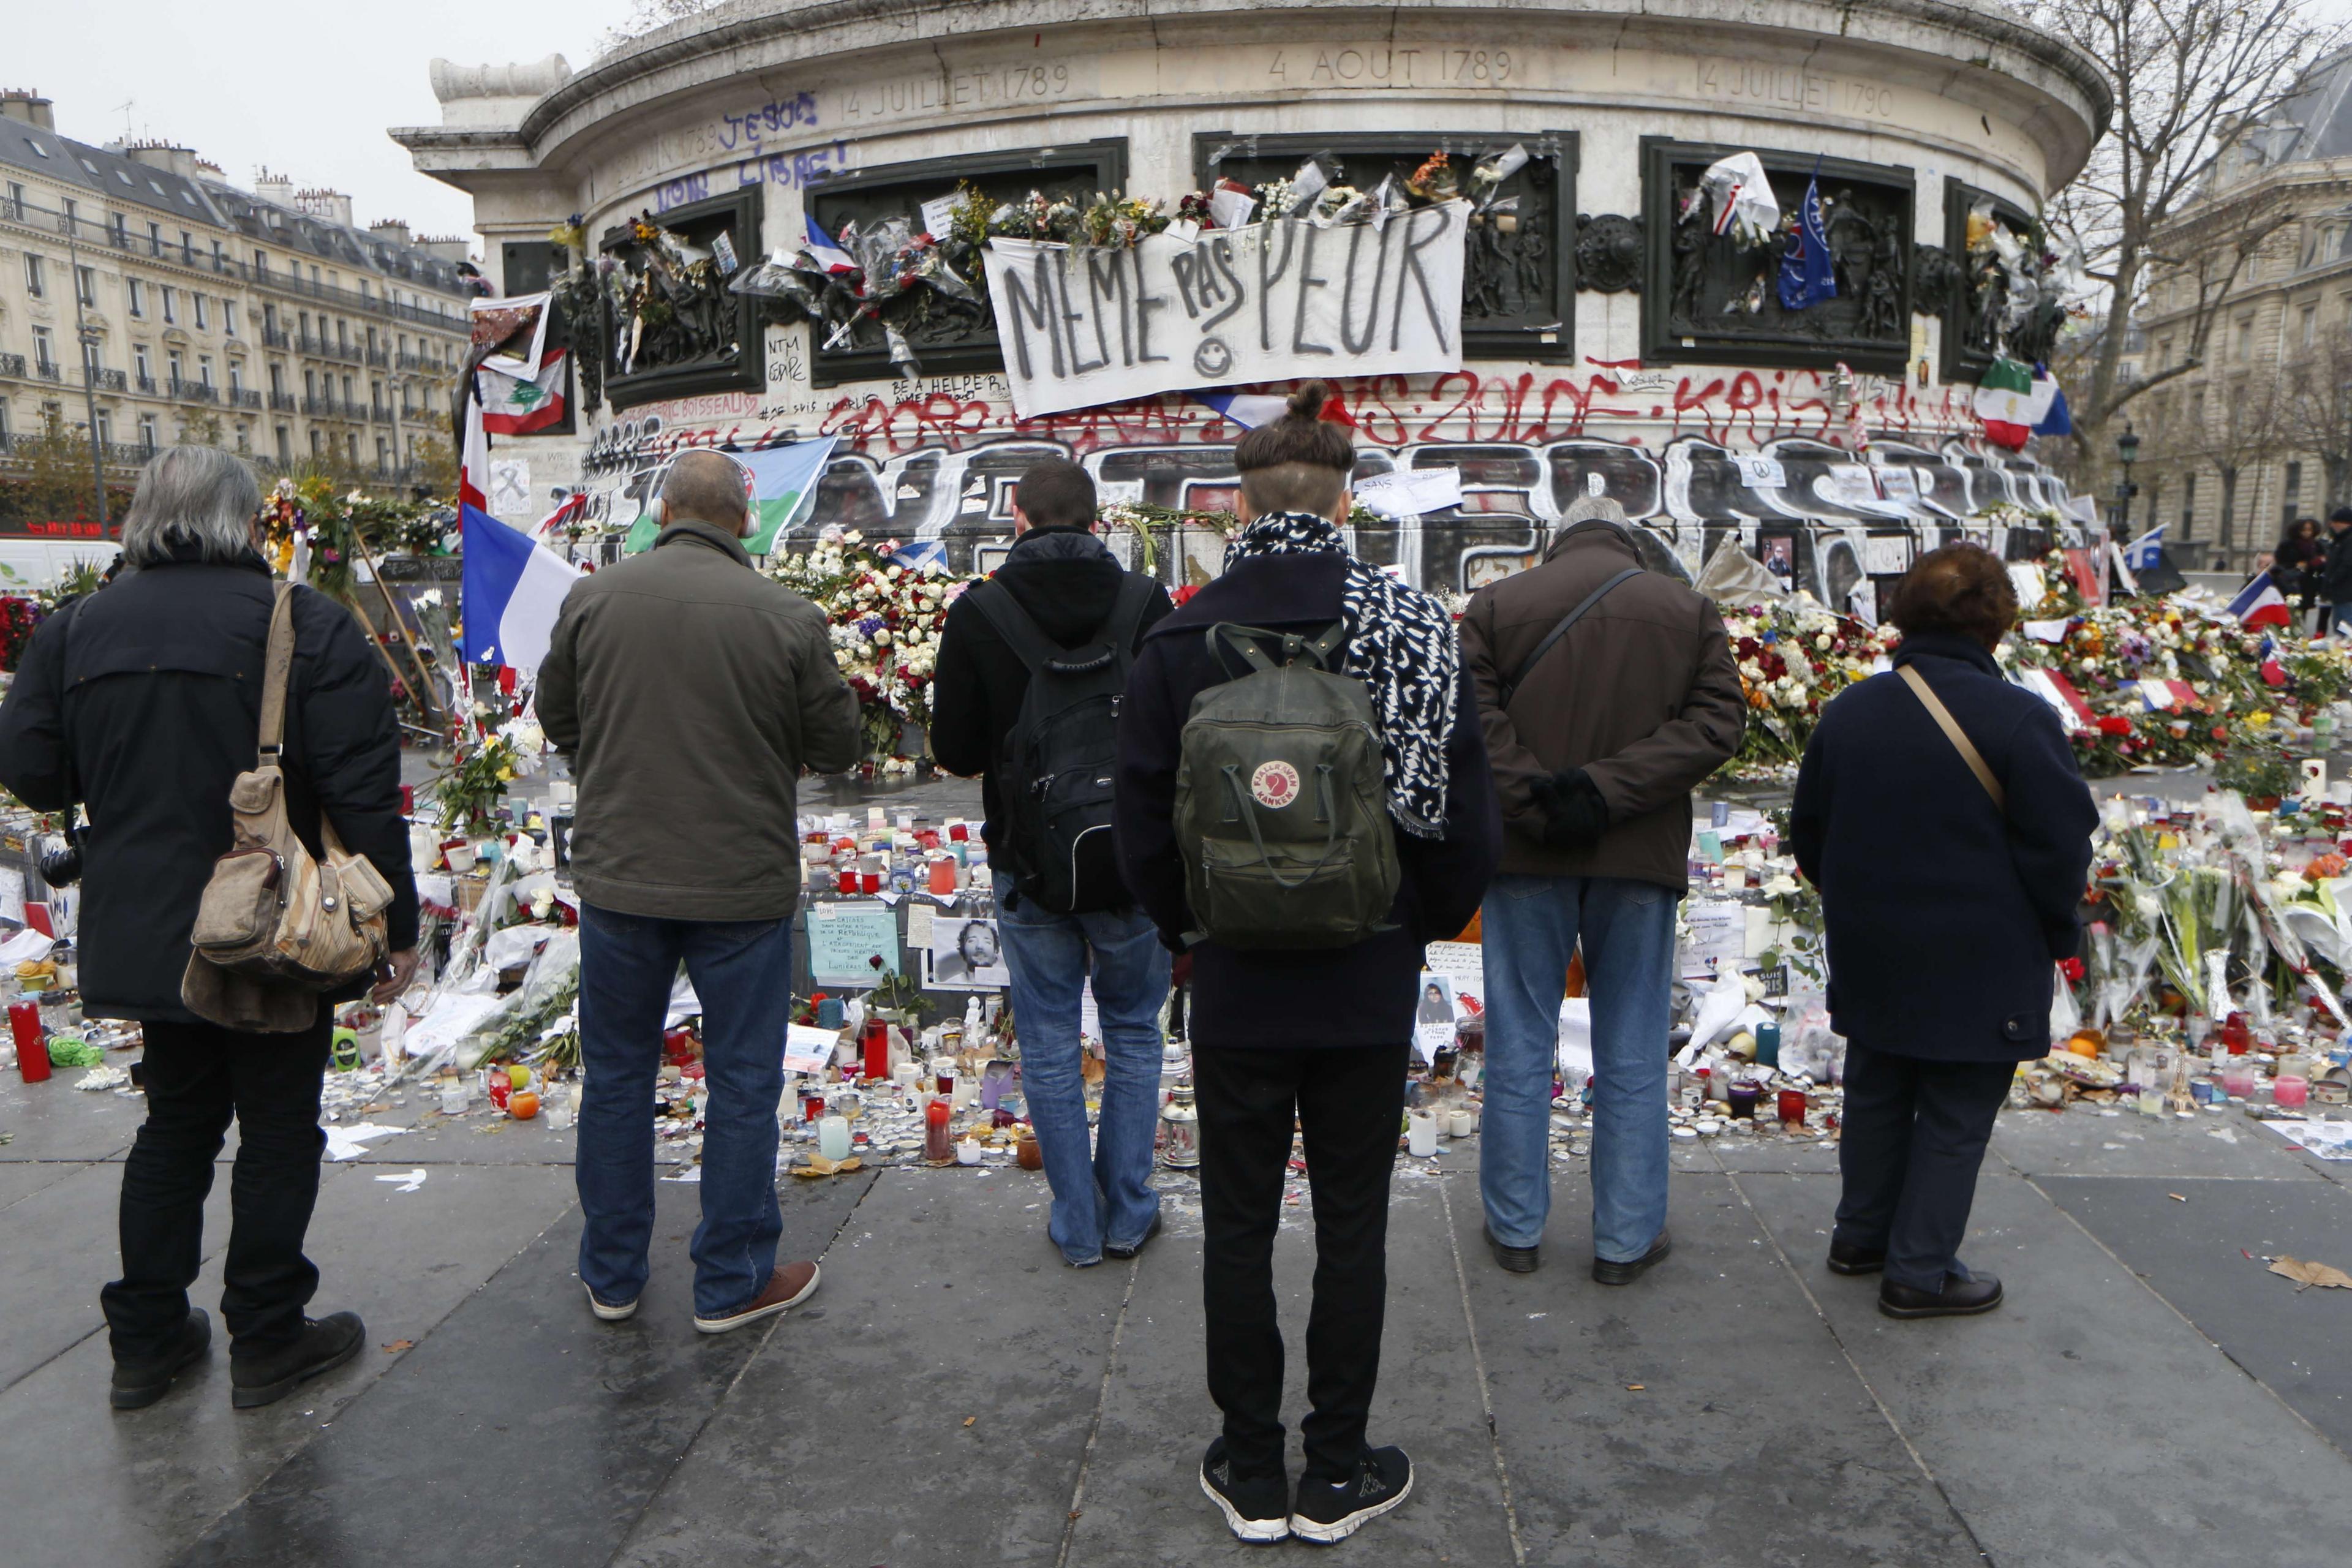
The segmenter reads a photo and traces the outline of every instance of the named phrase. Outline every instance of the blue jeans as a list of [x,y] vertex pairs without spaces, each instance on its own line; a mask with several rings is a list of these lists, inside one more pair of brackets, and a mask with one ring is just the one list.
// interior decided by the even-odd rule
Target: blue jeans
[[699,1189],[702,1219],[691,1238],[697,1315],[719,1316],[750,1303],[770,1280],[782,1225],[776,1185],[782,1054],[792,992],[790,921],[709,922],[637,917],[583,904],[580,1014],[584,1093],[577,1132],[576,1179],[584,1221],[578,1264],[580,1277],[598,1299],[614,1305],[635,1300],[646,1284],[655,1210],[654,1107],[667,1007],[681,960],[700,1001],[708,1103]]
[[1550,1203],[1549,1134],[1559,1014],[1568,967],[1581,934],[1591,1009],[1594,1068],[1591,1158],[1594,1254],[1606,1261],[1632,1261],[1643,1256],[1665,1225],[1668,1168],[1668,1037],[1678,894],[1662,885],[1622,879],[1504,875],[1496,877],[1481,906],[1486,1029],[1480,1179],[1487,1226],[1506,1246],[1533,1247],[1542,1238]]
[[[1159,1195],[1149,1185],[1159,1112],[1158,1093],[1163,1043],[1157,1018],[1169,991],[1171,960],[1150,920],[1137,909],[1062,915],[1014,896],[1013,879],[999,872],[995,884],[1024,1095],[1054,1196],[1048,1235],[1069,1263],[1082,1267],[1099,1262],[1106,1244],[1125,1247],[1142,1245],[1159,1212]],[[1081,1056],[1081,993],[1089,970],[1108,1058],[1097,1143],[1090,1159]]]

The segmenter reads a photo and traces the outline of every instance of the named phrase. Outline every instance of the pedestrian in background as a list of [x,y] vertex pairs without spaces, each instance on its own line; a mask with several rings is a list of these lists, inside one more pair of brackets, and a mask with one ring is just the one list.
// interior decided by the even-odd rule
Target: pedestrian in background
[[[1188,895],[1187,861],[1202,853],[1178,834],[1179,774],[1195,699],[1257,667],[1212,648],[1212,627],[1241,627],[1263,660],[1289,635],[1329,639],[1319,668],[1362,683],[1380,749],[1372,809],[1385,810],[1399,876],[1391,905],[1366,915],[1377,934],[1338,947],[1286,947],[1194,942],[1191,1031],[1198,1099],[1208,1382],[1224,1425],[1202,1462],[1201,1484],[1241,1540],[1336,1542],[1405,1500],[1413,1470],[1402,1449],[1366,1442],[1384,1323],[1386,1219],[1425,942],[1454,936],[1467,921],[1492,870],[1499,834],[1486,763],[1451,619],[1442,605],[1349,552],[1343,537],[1355,454],[1346,427],[1319,418],[1329,389],[1315,381],[1291,394],[1286,416],[1248,432],[1235,447],[1244,529],[1226,552],[1225,570],[1149,634],[1120,716],[1116,804],[1118,846],[1128,881],[1171,950],[1204,928]],[[1302,1135],[1315,1215],[1317,1262],[1308,1325],[1305,1466],[1293,1503],[1286,1480],[1281,1414],[1285,1353],[1271,1266],[1294,1131]],[[1341,805],[1318,769],[1275,759],[1218,779],[1189,778],[1188,791],[1246,790],[1258,806],[1339,829]],[[1308,867],[1286,876],[1269,861],[1258,907],[1276,910],[1307,888]]]
[[1604,1284],[1628,1284],[1667,1255],[1668,1030],[1678,902],[1687,884],[1692,790],[1738,750],[1746,710],[1738,668],[1713,602],[1667,575],[1645,572],[1622,507],[1604,497],[1575,501],[1538,566],[1479,589],[1463,616],[1461,633],[1507,829],[1499,874],[1487,891],[1480,919],[1487,1011],[1480,1180],[1488,1245],[1503,1269],[1534,1271],[1550,1205],[1549,1127],[1560,1002],[1571,957],[1581,942],[1593,1017],[1592,1278]]
[[2075,954],[2095,810],[2059,722],[2043,701],[2004,679],[1992,653],[2017,619],[2018,601],[2001,560],[1977,545],[1959,542],[1924,554],[1895,588],[1888,616],[1904,635],[1891,670],[1853,685],[1828,703],[1802,758],[1792,813],[1792,850],[1823,900],[1832,1023],[1848,1040],[1840,1155],[1843,1186],[1828,1267],[1848,1276],[1883,1271],[1879,1306],[1891,1318],[1920,1318],[1987,1312],[2002,1301],[2001,1281],[1969,1270],[1958,1258],[1983,1152],[2018,1063],[2048,1054],[2054,963]]
[[2270,569],[2282,596],[2292,602],[2300,595],[2305,616],[2318,603],[2321,579],[2328,552],[2327,543],[2320,538],[2320,526],[2316,519],[2304,518],[2295,521],[2281,538],[2272,552]]
[[[1089,681],[1097,697],[1073,709],[1066,721],[1083,727],[1076,754],[1042,764],[1082,775],[1061,787],[1087,790],[1110,773],[1118,673],[1171,605],[1157,581],[1124,570],[1096,534],[1096,487],[1080,466],[1051,458],[1024,470],[1014,489],[1014,546],[989,581],[964,593],[950,609],[939,651],[929,742],[947,772],[982,778],[984,826],[1021,1057],[1023,1088],[1054,1198],[1047,1234],[1071,1267],[1133,1257],[1160,1226],[1159,1195],[1149,1186],[1158,1121],[1162,1040],[1158,1019],[1169,992],[1170,953],[1120,879],[1108,831],[1046,824],[1044,811],[1016,810],[1018,792],[1038,786],[1022,767],[1057,721],[1041,706],[1021,725],[1034,679],[1045,665],[1082,667],[1076,678],[1046,673],[1049,693],[1068,679]],[[1107,1056],[1097,1133],[1089,1150],[1080,1025],[1084,987],[1091,981]],[[1080,868],[1068,888],[1049,887],[1048,864],[1077,858]],[[1094,656],[1109,655],[1108,672],[1094,681]]]
[[2319,569],[2322,596],[2329,608],[2323,629],[2331,635],[2352,627],[2352,507],[2337,507],[2328,518],[2327,555]]
[[[201,1020],[182,1000],[193,924],[215,860],[232,847],[231,784],[255,763],[268,638],[278,589],[258,548],[258,484],[240,458],[212,447],[179,446],[149,462],[122,529],[124,572],[103,589],[60,610],[36,630],[0,713],[0,783],[36,810],[87,807],[78,946],[84,1015],[142,1023],[147,1114],[123,1167],[120,1217],[122,1275],[100,1293],[114,1359],[110,1402],[120,1410],[152,1405],[208,1350],[210,1320],[187,1301],[203,1257],[203,1207],[232,1115],[239,1126],[222,1298],[236,1407],[267,1405],[355,1355],[365,1335],[358,1314],[305,1315],[320,1277],[302,1249],[320,1184],[321,1080],[330,1057],[332,1005],[369,992],[367,980],[311,1004],[310,1022],[289,1032],[241,1032]],[[386,916],[391,961],[373,989],[378,1001],[396,995],[415,973],[418,911],[401,801],[398,731],[387,678],[366,633],[348,610],[306,587],[296,587],[282,758],[289,822],[311,854],[323,859],[322,823],[373,865],[394,893]]]
[[585,1080],[574,1167],[584,1222],[577,1268],[595,1316],[612,1321],[633,1316],[646,1281],[654,1211],[654,1093],[667,1006],[682,961],[702,1009],[707,1093],[698,1224],[693,1237],[695,1329],[719,1334],[785,1310],[817,1289],[814,1261],[774,1262],[782,1223],[775,1190],[782,1050],[792,996],[791,925],[801,886],[794,784],[802,770],[845,771],[859,754],[856,701],[838,673],[822,612],[755,570],[740,541],[753,527],[751,476],[725,454],[690,450],[673,462],[660,492],[661,530],[649,551],[577,582],[568,593],[538,679],[537,708],[547,738],[570,758],[579,791],[570,858],[581,901],[581,1045]]

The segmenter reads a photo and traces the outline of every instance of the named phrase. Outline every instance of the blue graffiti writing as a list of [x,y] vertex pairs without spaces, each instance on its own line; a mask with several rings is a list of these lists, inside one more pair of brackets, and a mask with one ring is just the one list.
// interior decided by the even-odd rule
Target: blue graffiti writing
[[764,137],[797,128],[815,126],[818,122],[817,100],[813,93],[803,91],[766,104],[741,116],[730,114],[723,117],[719,133],[723,146],[730,150],[740,144],[755,148]]
[[709,195],[708,174],[697,173],[664,183],[656,192],[656,211],[662,212],[706,198]]
[[804,189],[828,176],[845,170],[848,164],[845,143],[839,142],[795,153],[782,153],[745,159],[735,164],[738,187],[767,183],[786,189]]

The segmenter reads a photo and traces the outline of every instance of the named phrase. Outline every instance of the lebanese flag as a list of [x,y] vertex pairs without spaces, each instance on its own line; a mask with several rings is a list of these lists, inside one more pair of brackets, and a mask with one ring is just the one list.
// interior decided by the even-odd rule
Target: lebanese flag
[[565,412],[564,379],[567,353],[560,349],[546,352],[536,373],[529,377],[509,376],[486,368],[479,373],[484,429],[500,435],[522,435],[544,429],[562,422]]
[[1994,361],[1982,376],[1974,401],[1974,411],[1983,423],[1987,439],[2010,450],[2021,450],[2042,416],[2034,408],[2035,382],[2026,366],[2002,357]]
[[2137,681],[2146,708],[2150,710],[2180,710],[2195,707],[2198,700],[2192,689],[2186,682],[2149,678]]
[[2269,625],[2292,626],[2294,618],[2292,610],[2273,582],[2269,571],[2265,570],[2254,577],[2228,605],[2228,612],[2248,626]]

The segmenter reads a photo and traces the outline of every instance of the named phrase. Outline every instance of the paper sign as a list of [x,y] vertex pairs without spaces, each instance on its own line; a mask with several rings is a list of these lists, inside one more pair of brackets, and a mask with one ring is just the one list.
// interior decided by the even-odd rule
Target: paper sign
[[1688,931],[1679,955],[1679,973],[1685,979],[1717,974],[1720,967],[1735,972],[1743,952],[1747,925],[1739,904],[1729,900],[1696,900],[1690,904],[1686,917]]
[[1290,217],[1208,234],[1193,246],[1158,234],[1129,247],[1075,247],[997,237],[983,257],[1006,376],[1020,419],[1201,387],[1276,382],[1343,371],[1352,376],[1425,374],[1460,369],[1462,300],[1468,203],[1455,200],[1407,212],[1379,229],[1364,224],[1322,227]]
[[1782,488],[1786,482],[1784,468],[1779,460],[1759,455],[1734,454],[1730,459],[1743,484],[1751,489]]
[[1900,575],[1907,572],[1911,566],[1913,542],[1908,535],[1871,535],[1864,540],[1864,569],[1871,575]]
[[1877,469],[1877,477],[1882,492],[1887,500],[1909,504],[1917,502],[1921,497],[1917,474],[1909,467],[1889,466]]
[[830,1061],[838,1042],[837,1031],[796,1024],[788,1024],[782,1062],[784,1070],[812,1075],[823,1072]]
[[1248,224],[1256,205],[1256,198],[1247,192],[1229,190],[1222,187],[1211,191],[1208,205],[1211,217],[1220,230],[1236,230]]
[[[810,905],[807,931],[811,969],[816,984],[871,986],[885,976],[900,973],[898,924],[891,910],[877,901],[839,903],[820,902]],[[878,970],[870,960],[877,957],[883,961]]]
[[1557,1060],[1564,1083],[1572,1093],[1593,1075],[1591,1004],[1590,996],[1564,998],[1559,1015]]
[[944,240],[952,231],[954,216],[961,205],[963,199],[960,193],[952,193],[920,204],[919,212],[924,231],[937,240]]
[[1420,974],[1420,987],[1416,994],[1415,1048],[1424,1063],[1433,1062],[1437,1052],[1454,1045],[1457,1007],[1450,977],[1424,969]]
[[935,916],[933,905],[911,900],[908,904],[905,941],[908,946],[914,948],[928,948],[930,943]]
[[1448,467],[1397,470],[1356,481],[1352,486],[1354,497],[1379,517],[1398,518],[1430,513],[1459,506],[1462,499],[1459,469]]
[[2022,623],[2022,628],[2030,637],[2046,644],[2059,645],[2064,642],[2070,622],[2063,618],[2047,620],[2028,620]]
[[929,950],[931,972],[929,984],[939,989],[1000,988],[1010,984],[1010,973],[1004,963],[1001,935],[994,919],[950,915],[934,918]]

